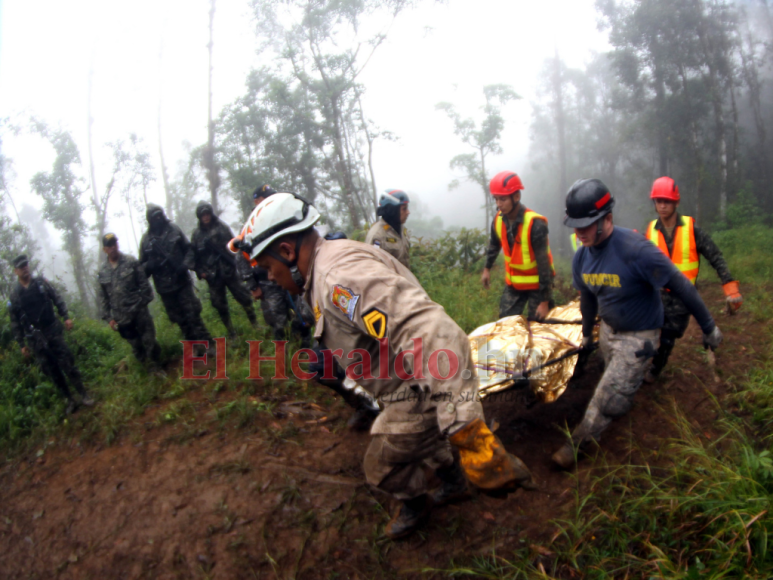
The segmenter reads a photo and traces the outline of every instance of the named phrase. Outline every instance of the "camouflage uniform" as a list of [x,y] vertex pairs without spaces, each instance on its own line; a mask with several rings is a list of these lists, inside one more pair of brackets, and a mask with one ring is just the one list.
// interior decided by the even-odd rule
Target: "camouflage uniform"
[[[21,347],[27,346],[31,348],[42,370],[54,383],[66,399],[72,400],[72,395],[68,387],[66,377],[79,394],[85,397],[86,393],[80,372],[75,363],[73,354],[65,342],[62,323],[55,317],[54,306],[62,318],[66,320],[70,317],[67,308],[61,296],[51,284],[42,277],[33,277],[29,285],[26,289],[18,282],[11,291],[9,312],[12,333]],[[34,333],[30,327],[34,327]]]
[[[204,278],[209,286],[211,303],[220,316],[230,335],[234,336],[235,332],[232,324],[227,300],[226,289],[230,290],[231,294],[244,309],[251,323],[255,325],[257,321],[252,299],[249,291],[238,276],[235,257],[227,250],[226,245],[234,237],[232,230],[215,216],[210,203],[203,201],[197,205],[196,213],[199,220],[199,227],[194,230],[191,241],[194,254],[194,269],[199,279]],[[201,217],[206,211],[212,216],[208,227],[201,224]]]
[[113,265],[108,260],[100,269],[98,275],[99,288],[98,297],[103,320],[107,322],[115,321],[120,335],[129,342],[136,358],[143,363],[148,358],[155,362],[159,359],[160,347],[156,339],[154,323],[147,306],[153,300],[153,292],[144,270],[139,261],[133,257],[119,252],[117,263]]
[[199,340],[212,341],[211,336],[201,318],[202,305],[194,292],[193,283],[188,271],[193,265],[193,250],[188,240],[180,228],[168,221],[161,208],[153,204],[148,204],[147,215],[150,224],[151,216],[159,212],[163,218],[163,224],[156,228],[152,225],[141,239],[139,260],[148,276],[152,275],[155,288],[161,298],[170,321],[179,325],[186,340]]
[[[245,257],[240,253],[237,258],[237,268],[251,293],[258,289],[262,291],[261,307],[265,321],[273,330],[275,340],[286,340],[286,324],[291,321],[291,332],[300,336],[303,346],[309,346],[311,329],[313,322],[313,314],[306,303],[300,299],[293,301],[285,290],[274,282],[268,279],[268,272],[264,269],[256,266],[252,267]],[[295,315],[291,314],[291,309],[295,311]]]
[[605,321],[600,322],[600,346],[605,364],[604,372],[587,407],[583,420],[573,431],[572,438],[576,444],[599,439],[601,434],[614,419],[628,413],[633,405],[634,396],[640,387],[655,350],[660,332],[656,329],[639,331],[615,332]]
[[[392,256],[370,245],[348,240],[329,242],[320,239],[314,249],[304,295],[316,317],[315,338],[332,350],[342,367],[361,364],[366,356],[370,358],[370,374],[357,381],[380,402],[383,410],[371,428],[372,439],[363,462],[367,482],[403,501],[417,498],[428,491],[425,468],[448,468],[455,462],[445,433],[477,418],[483,418],[483,411],[477,395],[477,379],[461,370],[471,368],[470,344],[467,336],[448,316],[440,305],[432,302],[413,274]],[[423,374],[423,378],[402,378],[394,371],[397,354],[416,345],[414,338],[423,339],[422,361],[412,362],[410,366]],[[448,359],[443,356],[434,359],[439,365],[435,373],[428,372],[430,355],[441,347],[456,354],[459,365],[455,374],[451,374]],[[382,360],[380,351],[382,338],[388,338],[386,360]]]
[[[528,317],[534,316],[539,303],[547,301],[551,309],[555,306],[552,297],[553,274],[548,255],[548,227],[545,221],[535,219],[532,223],[530,241],[536,258],[539,280],[539,290],[517,290],[506,284],[500,300],[500,306],[499,317],[521,315],[528,304]],[[485,268],[490,269],[494,264],[503,246],[496,232],[496,219],[492,222],[490,238]],[[515,246],[517,232],[524,219],[525,208],[524,204],[519,204],[519,208],[516,218],[512,221],[503,215],[509,243],[511,248]]]
[[409,256],[410,243],[405,228],[399,233],[388,223],[382,217],[376,222],[375,222],[366,235],[365,243],[379,247],[393,256],[406,267],[410,269]]
[[[677,340],[683,336],[691,316],[683,302],[664,289],[661,292],[664,309],[664,324],[661,331],[660,344],[657,354],[653,360],[651,372],[654,376],[658,376],[666,364]],[[699,254],[704,256],[716,271],[723,285],[734,280],[721,251],[708,234],[696,226],[694,232],[696,247]],[[658,219],[654,228],[663,234],[669,253],[673,253],[674,237],[675,229],[670,233],[664,228],[660,219]],[[677,226],[684,226],[682,218],[677,212]]]

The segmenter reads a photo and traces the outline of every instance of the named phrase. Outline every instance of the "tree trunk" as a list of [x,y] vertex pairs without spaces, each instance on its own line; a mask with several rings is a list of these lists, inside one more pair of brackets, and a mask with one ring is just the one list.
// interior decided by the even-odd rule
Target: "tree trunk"
[[655,86],[656,96],[655,100],[656,106],[656,126],[658,142],[659,176],[663,176],[668,175],[668,151],[666,130],[663,124],[665,105],[665,87],[663,77],[659,67],[655,66]]
[[161,174],[165,195],[165,204],[166,214],[170,220],[174,221],[173,208],[173,198],[163,151],[161,121],[161,101],[159,98],[158,117],[158,142]]
[[490,191],[486,188],[487,176],[485,161],[485,156],[482,146],[479,150],[481,165],[481,185],[484,196],[485,218],[484,231],[487,231],[490,226],[493,219],[491,204],[491,198]]
[[[568,190],[567,173],[566,137],[563,89],[563,83],[561,67],[561,63],[557,50],[554,60],[554,66],[552,82],[553,86],[554,108],[555,122],[557,131],[560,175],[559,173],[559,184],[562,195]],[[558,246],[564,250],[569,251],[569,242],[570,238],[567,236],[560,236]]]
[[358,92],[357,102],[358,101],[360,117],[364,133],[366,137],[368,148],[368,156],[367,163],[371,180],[371,188],[373,199],[373,205],[374,209],[378,207],[378,195],[375,178],[375,173],[373,167],[373,147],[374,137],[371,135],[366,122],[361,101],[361,97]]
[[218,214],[217,193],[220,183],[219,169],[215,160],[215,128],[212,116],[212,104],[213,38],[215,7],[216,0],[210,0],[209,25],[209,35],[208,52],[209,56],[208,67],[208,138],[207,145],[203,154],[203,163],[206,170],[210,189],[211,202],[214,212]]
[[[691,118],[689,123],[691,152],[694,160],[694,173],[695,179],[693,195],[694,203],[694,217],[697,223],[701,224],[701,206],[703,173],[704,171],[698,137],[697,125],[694,118]],[[688,105],[688,109],[692,110],[686,75],[684,67],[680,67],[680,74],[682,81],[683,89]]]
[[735,96],[735,87],[731,84],[730,88],[732,117],[733,125],[733,138],[731,160],[732,175],[730,181],[729,179],[733,191],[737,191],[741,182],[739,173],[738,158],[739,136],[739,130],[738,113]]
[[710,95],[715,122],[715,130],[717,146],[717,155],[719,163],[719,219],[724,220],[726,216],[727,202],[727,152],[726,129],[723,111],[722,91],[714,62],[711,53],[709,42],[703,29],[703,22],[698,27],[698,33],[703,45],[706,62],[709,72],[708,78]]
[[90,314],[93,313],[89,292],[85,281],[90,278],[87,273],[83,257],[82,242],[81,234],[74,228],[70,230],[70,234],[65,236],[65,240],[70,237],[71,244],[67,244],[66,251],[69,253],[74,276],[78,290],[80,299],[84,307]]
[[139,244],[134,223],[132,210],[131,203],[127,197],[127,204],[132,232],[135,243],[136,252],[139,256]]
[[97,263],[98,265],[103,254],[101,250],[101,240],[105,233],[106,223],[105,214],[101,215],[101,205],[97,187],[93,150],[93,145],[92,130],[93,126],[92,105],[93,69],[90,69],[88,79],[87,115],[88,117],[88,147],[90,179],[92,194],[92,201],[96,215],[97,221],[98,238],[99,242],[97,246]]
[[742,48],[740,52],[742,61],[742,67],[745,83],[748,89],[750,107],[752,111],[757,135],[757,149],[756,153],[758,169],[762,176],[762,191],[768,191],[770,187],[770,176],[766,138],[766,131],[761,102],[761,87],[755,55],[754,41],[748,29],[746,38],[747,46],[746,51]]

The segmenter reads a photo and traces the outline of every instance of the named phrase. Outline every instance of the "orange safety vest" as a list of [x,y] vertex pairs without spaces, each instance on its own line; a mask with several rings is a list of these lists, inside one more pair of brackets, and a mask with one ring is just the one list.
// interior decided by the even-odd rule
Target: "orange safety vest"
[[670,258],[680,271],[694,284],[698,276],[700,263],[694,233],[694,219],[688,216],[680,216],[686,225],[677,224],[674,233],[673,254],[670,255],[663,233],[655,228],[657,220],[651,222],[647,230],[647,239],[660,248],[663,253]]
[[[539,278],[537,264],[530,240],[531,229],[535,219],[543,220],[547,223],[546,218],[526,208],[524,214],[523,222],[518,227],[513,248],[510,248],[505,223],[500,211],[495,218],[495,230],[500,240],[503,249],[505,264],[505,282],[517,290],[539,290]],[[552,253],[548,242],[547,252],[553,274],[555,275]]]

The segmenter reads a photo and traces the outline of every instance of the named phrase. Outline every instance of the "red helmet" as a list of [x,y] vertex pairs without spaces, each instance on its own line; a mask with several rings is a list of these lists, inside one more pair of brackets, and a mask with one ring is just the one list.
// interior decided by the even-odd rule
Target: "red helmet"
[[511,171],[502,171],[492,178],[489,185],[491,194],[495,196],[508,196],[514,194],[516,191],[525,189],[518,175]]
[[650,198],[653,199],[664,199],[674,201],[679,201],[680,199],[679,189],[672,178],[665,176],[655,180],[652,187]]

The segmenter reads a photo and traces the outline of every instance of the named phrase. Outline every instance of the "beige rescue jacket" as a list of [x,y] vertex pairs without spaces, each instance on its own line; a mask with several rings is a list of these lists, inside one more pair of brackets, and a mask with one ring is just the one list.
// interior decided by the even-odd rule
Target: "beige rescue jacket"
[[409,251],[410,245],[408,238],[407,232],[404,227],[401,236],[395,229],[381,218],[369,230],[365,240],[366,244],[378,247],[392,255],[402,264],[407,268],[410,268],[409,259]]
[[[353,365],[350,370],[361,375],[365,370],[363,360],[369,357],[371,378],[353,378],[379,400],[383,410],[370,431],[374,434],[419,433],[437,425],[442,433],[453,426],[452,431],[472,420],[483,417],[468,338],[464,332],[445,312],[443,307],[432,301],[413,274],[392,256],[373,246],[350,240],[327,241],[320,239],[313,251],[311,267],[308,273],[305,297],[316,318],[315,338],[332,351],[343,368]],[[395,362],[400,352],[416,349],[415,337],[422,340],[421,378],[400,378]],[[408,375],[417,364],[411,354],[403,354],[399,359]],[[447,349],[453,354],[439,353],[439,349]],[[384,361],[380,361],[380,353],[386,352]],[[451,363],[454,358],[458,366]]]

